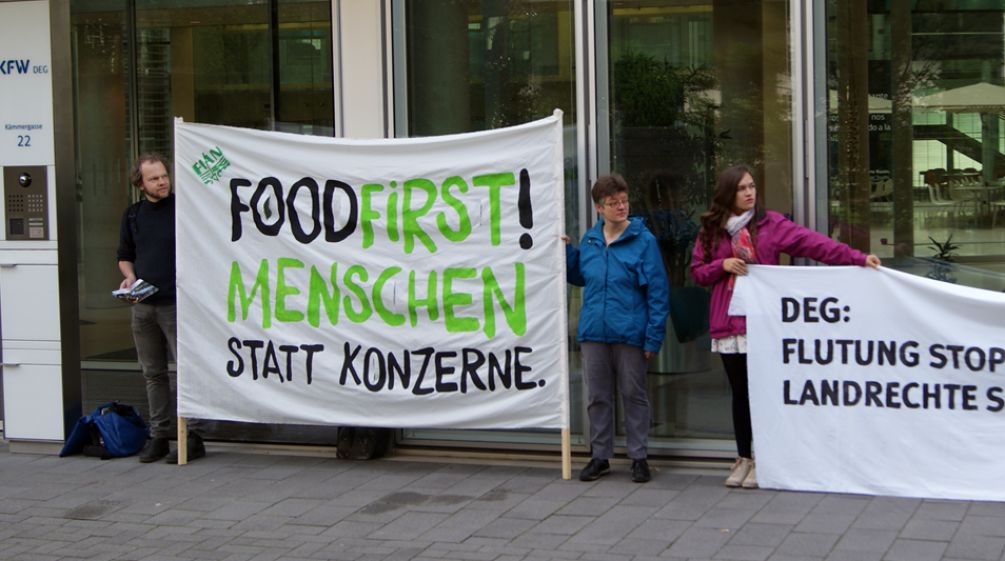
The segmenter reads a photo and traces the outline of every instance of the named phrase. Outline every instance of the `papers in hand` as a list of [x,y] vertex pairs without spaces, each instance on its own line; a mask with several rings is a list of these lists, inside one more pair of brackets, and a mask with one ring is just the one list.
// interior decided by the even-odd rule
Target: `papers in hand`
[[133,284],[131,288],[125,289],[122,288],[112,291],[112,295],[117,298],[133,303],[140,302],[158,291],[157,287],[141,279],[137,279]]

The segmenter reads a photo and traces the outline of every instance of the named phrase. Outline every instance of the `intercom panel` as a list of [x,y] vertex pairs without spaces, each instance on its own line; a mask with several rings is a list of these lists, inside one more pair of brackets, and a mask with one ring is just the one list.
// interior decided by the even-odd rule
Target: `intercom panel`
[[7,240],[49,240],[48,213],[48,186],[46,166],[5,166],[3,170],[4,188],[5,226]]

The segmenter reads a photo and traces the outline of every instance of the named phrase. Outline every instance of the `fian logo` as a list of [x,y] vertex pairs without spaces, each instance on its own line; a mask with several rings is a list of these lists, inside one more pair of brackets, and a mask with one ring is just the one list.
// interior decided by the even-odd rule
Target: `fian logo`
[[217,146],[203,153],[200,158],[192,166],[193,171],[196,173],[205,185],[209,185],[219,180],[224,170],[230,166],[229,160],[225,157],[221,148]]
[[0,60],[0,75],[27,74],[30,67],[30,59],[9,59],[7,60]]

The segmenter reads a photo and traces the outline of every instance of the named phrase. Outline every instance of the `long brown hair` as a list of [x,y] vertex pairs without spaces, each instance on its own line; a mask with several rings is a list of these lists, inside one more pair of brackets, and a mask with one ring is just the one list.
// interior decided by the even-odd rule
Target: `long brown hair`
[[[711,261],[712,249],[719,240],[727,235],[725,228],[728,220],[733,214],[738,184],[746,174],[754,175],[748,166],[740,164],[732,166],[720,173],[714,193],[708,210],[700,216],[701,227],[698,240],[702,245],[704,254],[703,259],[706,263]],[[757,222],[763,217],[765,212],[762,205],[760,195],[755,201],[754,216],[747,227],[753,241],[756,245]]]

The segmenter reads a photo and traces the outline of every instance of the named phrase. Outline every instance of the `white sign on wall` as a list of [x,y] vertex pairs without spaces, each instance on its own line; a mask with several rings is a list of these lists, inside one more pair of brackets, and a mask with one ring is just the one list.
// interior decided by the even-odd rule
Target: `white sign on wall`
[[49,29],[49,2],[41,1],[0,2],[0,165],[54,165],[53,110],[51,74],[51,51]]
[[358,141],[176,122],[177,256],[179,338],[179,416],[273,423],[319,423],[362,426],[480,428],[567,428],[567,334],[565,305],[562,124],[560,111],[551,117],[512,128],[445,137]]
[[931,280],[883,268],[878,271],[860,267],[782,267],[754,266],[736,285],[747,317],[750,396],[759,484],[769,488],[974,500],[1005,500],[1001,476],[1005,469],[1005,352],[1005,294]]

